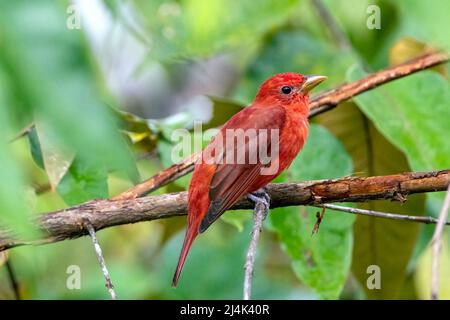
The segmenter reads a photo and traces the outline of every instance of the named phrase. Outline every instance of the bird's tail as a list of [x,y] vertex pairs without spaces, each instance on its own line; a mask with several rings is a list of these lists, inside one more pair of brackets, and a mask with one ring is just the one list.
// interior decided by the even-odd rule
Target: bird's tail
[[194,224],[189,224],[187,229],[186,232],[181,252],[179,258],[175,273],[173,277],[172,283],[172,287],[176,287],[182,270],[187,256],[191,246],[194,240],[198,234],[198,226]]

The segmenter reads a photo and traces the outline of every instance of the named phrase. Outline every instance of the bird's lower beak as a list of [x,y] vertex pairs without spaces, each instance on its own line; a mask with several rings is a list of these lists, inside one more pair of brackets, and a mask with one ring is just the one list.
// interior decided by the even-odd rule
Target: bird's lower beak
[[308,92],[312,90],[315,87],[322,82],[328,78],[326,76],[316,75],[308,75],[307,74],[306,79],[303,83],[301,89],[304,92]]

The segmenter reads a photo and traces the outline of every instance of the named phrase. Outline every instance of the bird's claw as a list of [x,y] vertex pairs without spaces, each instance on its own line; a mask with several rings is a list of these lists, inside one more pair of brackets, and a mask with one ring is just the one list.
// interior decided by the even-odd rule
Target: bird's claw
[[262,204],[265,208],[264,213],[265,211],[264,219],[267,215],[268,211],[270,207],[270,198],[269,194],[263,189],[247,194],[247,198],[254,203],[255,203],[255,206],[259,204]]

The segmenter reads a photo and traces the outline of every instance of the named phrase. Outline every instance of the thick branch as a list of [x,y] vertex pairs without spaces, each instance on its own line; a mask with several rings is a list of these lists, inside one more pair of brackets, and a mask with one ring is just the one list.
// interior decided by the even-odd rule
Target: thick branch
[[[347,84],[344,84],[334,89],[325,92],[310,100],[310,117],[318,115],[335,107],[339,104],[357,95],[375,88],[381,85],[406,76],[430,67],[449,61],[449,56],[445,53],[430,53],[399,65],[371,74],[364,78]],[[180,163],[175,164],[143,182],[120,194],[113,198],[113,200],[120,200],[133,199],[149,193],[187,174],[193,170],[193,165],[200,156],[200,152],[187,158]]]
[[[30,244],[41,244],[79,237],[86,234],[82,221],[89,221],[96,230],[118,225],[178,216],[186,214],[187,200],[187,192],[180,192],[129,200],[112,201],[108,200],[94,200],[78,206],[42,215],[37,219],[36,224],[44,233],[40,239],[30,241],[12,240],[10,235],[3,233],[0,237],[0,251],[19,245]],[[349,177],[332,180],[313,181],[298,183],[271,184],[265,187],[271,199],[271,208],[290,206],[327,203],[334,202],[360,202],[379,199],[389,199],[403,201],[408,194],[429,192],[445,190],[450,181],[450,169],[432,172],[422,173],[407,173],[385,176],[380,176],[363,178],[359,177]],[[232,209],[248,209],[253,208],[253,204],[243,197]]]

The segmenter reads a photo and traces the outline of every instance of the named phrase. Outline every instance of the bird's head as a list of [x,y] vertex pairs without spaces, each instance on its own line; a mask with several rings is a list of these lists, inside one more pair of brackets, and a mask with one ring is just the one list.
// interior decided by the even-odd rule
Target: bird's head
[[309,92],[315,87],[323,81],[327,79],[327,77],[318,75],[304,75],[297,73],[289,72],[291,73],[284,73],[273,76],[264,82],[260,87],[255,100],[262,103],[265,102],[271,104],[275,102],[280,102],[284,104],[298,103],[303,102],[308,103]]

